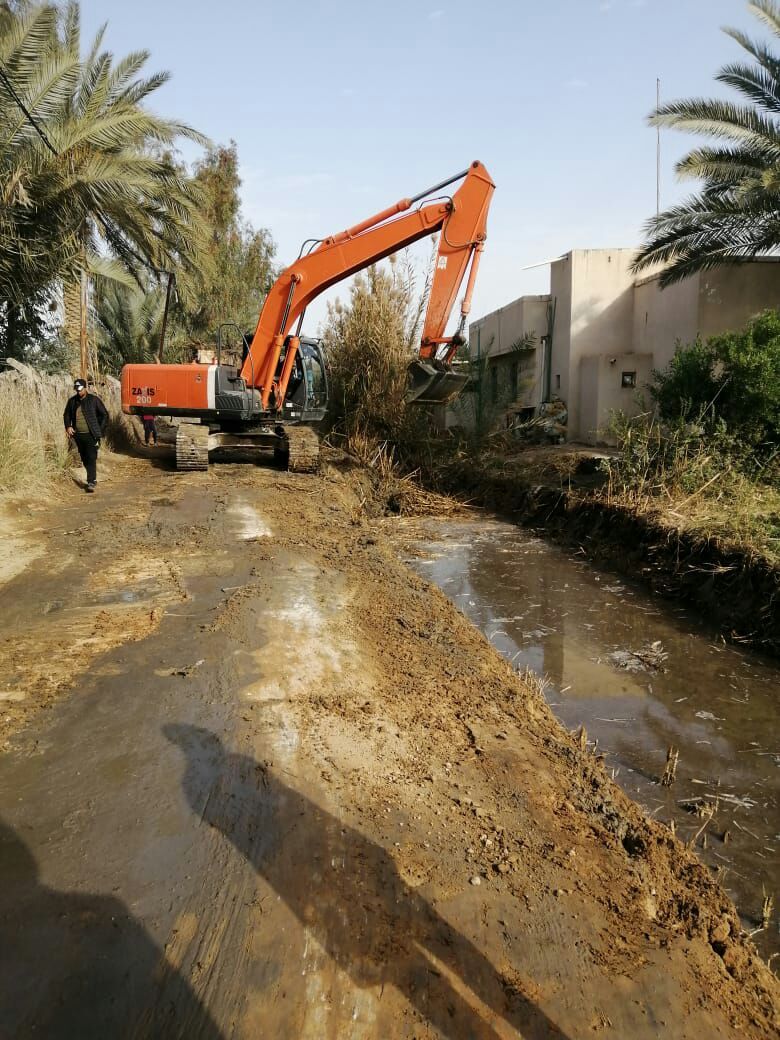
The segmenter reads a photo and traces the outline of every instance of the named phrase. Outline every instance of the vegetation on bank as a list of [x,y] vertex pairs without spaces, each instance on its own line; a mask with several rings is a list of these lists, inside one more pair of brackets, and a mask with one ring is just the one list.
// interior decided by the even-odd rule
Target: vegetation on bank
[[28,379],[12,371],[0,374],[0,491],[11,492],[41,488],[65,472],[69,462],[69,446],[63,430],[63,403],[67,396],[69,381],[64,377],[44,376]]
[[607,482],[596,493],[611,503],[619,503],[656,515],[672,528],[688,531],[704,538],[717,538],[780,563],[780,312],[768,311],[749,321],[744,329],[679,347],[667,370],[654,373],[649,391],[656,408],[633,417],[614,415],[611,432],[617,443],[617,454],[603,463]]
[[[48,374],[12,360],[0,374],[0,494],[54,492],[58,481],[70,477],[73,467],[79,474],[83,472],[75,447],[65,435],[63,423],[64,403],[73,392],[71,376],[63,373]],[[111,377],[105,377],[94,387],[106,406],[109,416],[101,453],[123,450],[137,442],[138,434],[133,420],[121,413],[119,383]]]
[[603,485],[589,492],[590,497],[610,505],[620,505],[654,518],[671,530],[687,533],[704,540],[717,540],[726,548],[738,548],[750,554],[758,554],[780,566],[780,493],[776,481],[760,479],[761,471],[745,465],[743,449],[734,450],[735,443],[725,427],[707,437],[697,425],[680,422],[664,425],[652,411],[634,417],[616,416],[612,427],[619,440],[617,453],[601,462],[605,478]]
[[407,255],[390,257],[387,265],[373,265],[351,282],[348,301],[330,304],[322,340],[331,366],[331,402],[330,411],[331,437],[346,445],[348,450],[364,460],[374,456],[378,450],[413,464],[421,442],[429,434],[429,419],[424,410],[406,407],[407,367],[415,356],[430,287],[430,270],[421,282]]

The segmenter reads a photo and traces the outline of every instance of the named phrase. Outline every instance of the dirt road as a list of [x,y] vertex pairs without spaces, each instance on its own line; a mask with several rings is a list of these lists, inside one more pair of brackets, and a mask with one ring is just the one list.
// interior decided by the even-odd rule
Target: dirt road
[[4,747],[0,768],[0,1037],[409,1038],[768,1037],[777,1029],[777,982],[738,936],[738,918],[705,869],[659,823],[651,822],[609,781],[600,763],[557,725],[539,693],[526,685],[444,598],[399,563],[379,524],[368,517],[359,477],[330,467],[318,478],[232,465],[183,477],[140,460],[119,460],[96,497],[64,492],[58,502],[17,508],[6,517],[0,686]]

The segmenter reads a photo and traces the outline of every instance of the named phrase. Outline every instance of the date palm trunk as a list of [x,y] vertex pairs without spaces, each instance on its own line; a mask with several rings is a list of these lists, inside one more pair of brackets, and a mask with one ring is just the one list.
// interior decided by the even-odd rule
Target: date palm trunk
[[79,260],[80,268],[78,279],[70,279],[63,285],[63,301],[64,317],[63,332],[68,352],[69,367],[73,373],[77,373],[86,380],[89,367],[88,333],[87,329],[89,282],[87,267],[86,242],[82,243]]
[[63,284],[63,336],[67,350],[68,368],[72,373],[76,373],[80,352],[80,331],[81,289],[80,280],[70,279]]

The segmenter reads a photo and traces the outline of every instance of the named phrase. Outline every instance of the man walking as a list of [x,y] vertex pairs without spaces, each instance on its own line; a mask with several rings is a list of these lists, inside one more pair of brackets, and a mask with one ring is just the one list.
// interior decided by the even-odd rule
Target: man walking
[[67,436],[74,440],[87,475],[86,492],[91,493],[95,491],[97,479],[96,468],[97,458],[101,440],[104,435],[108,419],[108,413],[100,398],[88,392],[85,380],[79,378],[74,381],[75,394],[69,398],[64,411],[64,422]]

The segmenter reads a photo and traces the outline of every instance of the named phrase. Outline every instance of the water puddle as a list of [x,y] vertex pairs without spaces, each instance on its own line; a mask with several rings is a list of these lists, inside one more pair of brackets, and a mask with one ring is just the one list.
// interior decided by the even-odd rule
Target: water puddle
[[250,504],[239,504],[232,507],[229,511],[239,522],[241,540],[251,541],[257,539],[271,537],[273,532],[270,527]]
[[127,605],[144,602],[159,596],[161,589],[157,582],[126,585],[122,588],[94,594],[92,598],[92,603],[103,605]]
[[[484,521],[430,523],[408,562],[421,574],[439,586],[519,670],[528,667],[549,680],[545,695],[556,714],[570,730],[585,725],[591,746],[596,742],[618,784],[662,822],[674,822],[680,839],[690,842],[708,820],[695,845],[701,858],[717,871],[750,932],[760,924],[765,894],[780,902],[777,850],[780,846],[780,800],[778,789],[780,750],[777,717],[780,671],[772,662],[721,644],[707,627],[681,609],[650,597],[641,587],[607,574],[507,523]],[[776,912],[770,928],[753,938],[765,955],[780,949]],[[660,785],[670,744],[680,750],[676,780],[670,788]]]

